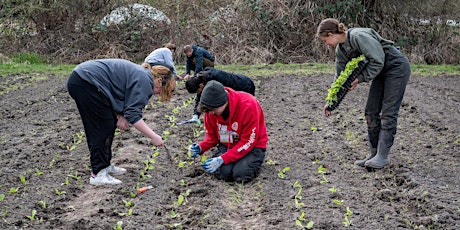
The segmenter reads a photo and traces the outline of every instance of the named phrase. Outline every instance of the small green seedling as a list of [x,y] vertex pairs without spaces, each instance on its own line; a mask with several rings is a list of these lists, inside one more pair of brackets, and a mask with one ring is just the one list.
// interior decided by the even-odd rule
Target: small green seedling
[[25,185],[26,183],[27,185],[27,183],[26,179],[24,175],[21,175],[20,178],[21,183]]
[[328,189],[331,193],[335,193],[336,191],[335,187],[330,188]]
[[321,179],[320,184],[327,183],[329,182],[325,176],[323,174],[322,181]]
[[353,213],[350,209],[348,205],[346,208],[346,211],[345,216],[352,216]]
[[38,204],[44,209],[46,209],[47,206],[46,201],[39,201]]
[[275,161],[274,161],[271,159],[269,159],[266,163],[266,164],[271,165],[275,165]]
[[321,174],[326,174],[327,170],[323,165],[320,165],[318,168],[318,173]]
[[122,230],[123,221],[118,221],[116,227],[113,229],[118,230]]
[[5,196],[4,194],[0,194],[0,202],[4,200]]
[[123,199],[124,200],[122,200],[125,206],[125,207],[129,207],[133,206],[132,200],[128,201],[127,201]]
[[282,179],[284,179],[286,175],[286,172],[290,171],[290,167],[288,166],[282,169],[278,172],[278,177]]
[[178,215],[172,208],[171,213],[171,218],[173,219],[179,216]]
[[346,215],[344,217],[344,221],[341,223],[345,224],[343,225],[347,227],[351,225],[351,223]]
[[67,193],[64,191],[59,191],[56,187],[54,190],[56,191],[54,192],[58,195],[62,195]]
[[36,168],[35,169],[36,173],[34,174],[37,176],[39,176],[43,174],[43,172]]
[[10,187],[9,193],[13,194],[17,192],[18,192],[19,188],[13,187],[11,189]]
[[343,200],[340,200],[334,199],[333,202],[334,203],[341,206],[343,205]]
[[35,220],[35,216],[37,212],[34,208],[34,210],[32,210],[32,212],[30,216],[26,216],[31,220]]

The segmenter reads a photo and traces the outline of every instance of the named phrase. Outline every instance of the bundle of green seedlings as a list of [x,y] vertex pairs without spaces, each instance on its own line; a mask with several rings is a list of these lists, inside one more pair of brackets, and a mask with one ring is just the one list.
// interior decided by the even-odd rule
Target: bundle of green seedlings
[[347,63],[345,68],[336,79],[328,90],[328,96],[326,97],[327,105],[326,110],[331,111],[335,110],[339,105],[349,90],[353,81],[355,80],[362,71],[366,65],[368,61],[366,60],[364,55],[360,55],[359,57],[354,58]]

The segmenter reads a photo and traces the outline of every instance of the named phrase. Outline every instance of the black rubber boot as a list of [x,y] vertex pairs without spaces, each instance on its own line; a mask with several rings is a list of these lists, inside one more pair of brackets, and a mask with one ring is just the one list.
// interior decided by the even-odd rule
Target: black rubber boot
[[383,168],[389,164],[389,158],[388,158],[390,151],[392,144],[393,146],[394,136],[394,132],[385,130],[381,130],[379,136],[379,141],[377,147],[377,152],[376,156],[369,160],[365,162],[364,166],[367,167],[377,169]]
[[355,161],[354,164],[361,167],[365,167],[365,165],[366,161],[367,161],[373,158],[377,153],[377,148],[371,148],[370,150],[370,154],[364,159]]

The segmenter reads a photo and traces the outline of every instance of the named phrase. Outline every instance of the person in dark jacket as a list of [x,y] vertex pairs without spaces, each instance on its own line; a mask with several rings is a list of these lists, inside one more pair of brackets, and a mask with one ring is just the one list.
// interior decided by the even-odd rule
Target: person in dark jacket
[[230,73],[211,67],[207,67],[199,73],[194,77],[190,78],[186,81],[186,88],[189,93],[196,93],[194,112],[192,119],[184,122],[185,123],[199,123],[199,118],[200,114],[197,109],[200,101],[202,91],[205,86],[209,81],[214,80],[219,82],[225,86],[233,89],[237,91],[243,91],[255,96],[255,85],[251,78],[247,76],[240,74]]
[[186,74],[183,78],[183,80],[186,80],[192,76],[190,71],[194,71],[195,75],[207,67],[214,67],[214,64],[215,58],[210,52],[203,48],[195,45],[188,45],[184,46],[183,51],[186,56]]
[[90,153],[90,159],[92,174],[90,178],[90,185],[109,185],[120,184],[121,181],[111,176],[123,174],[127,170],[111,164],[112,152],[111,147],[116,127],[124,131],[130,124],[150,139],[155,146],[163,146],[163,139],[143,122],[142,111],[153,94],[159,94],[162,101],[169,101],[175,88],[175,80],[169,68],[162,66],[151,67],[146,63],[139,65],[123,59],[101,59],[87,61],[77,65],[70,75],[67,84],[67,89],[70,95],[75,101],[82,120]]
[[[411,73],[410,64],[407,58],[397,49],[393,45],[392,41],[382,38],[377,32],[370,28],[354,28],[347,30],[344,24],[335,19],[329,18],[322,21],[317,29],[317,37],[327,45],[335,48],[337,77],[350,60],[359,56],[364,55],[368,62],[361,73],[353,83],[349,90],[353,90],[360,82],[372,82],[369,91],[365,112],[365,116],[367,124],[370,149],[370,153],[365,159],[356,161],[355,164],[359,166],[378,169],[384,167],[389,164],[389,157],[390,149],[393,144],[397,128],[398,113],[402,102],[406,86],[410,78]],[[326,109],[326,104],[324,112],[327,117],[332,113]]]

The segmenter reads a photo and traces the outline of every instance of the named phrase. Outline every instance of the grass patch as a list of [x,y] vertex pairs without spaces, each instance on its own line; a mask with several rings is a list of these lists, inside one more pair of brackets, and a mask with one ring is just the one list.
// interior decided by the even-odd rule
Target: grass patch
[[[303,75],[327,74],[334,75],[335,69],[335,64],[314,63],[292,64],[285,64],[277,63],[275,64],[238,65],[217,65],[216,68],[229,72],[238,73],[253,77],[262,76],[275,76],[284,74],[305,76]],[[20,62],[14,61],[0,65],[0,76],[15,74],[28,74],[32,73],[43,74],[54,74],[60,76],[68,76],[75,67],[77,65],[67,64],[54,64],[34,63],[30,61]],[[434,77],[443,76],[459,76],[460,65],[412,65],[412,76],[430,76]],[[177,73],[181,74],[185,72],[185,65],[176,65]],[[24,60],[27,58],[19,58],[15,60]],[[27,60],[33,59],[30,56]]]

